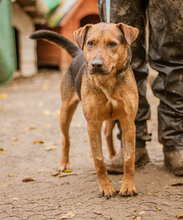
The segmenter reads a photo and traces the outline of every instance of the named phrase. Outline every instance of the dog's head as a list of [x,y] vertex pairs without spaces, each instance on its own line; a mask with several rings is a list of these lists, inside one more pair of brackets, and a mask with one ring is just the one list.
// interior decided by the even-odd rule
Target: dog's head
[[123,67],[124,63],[128,58],[128,48],[133,42],[137,37],[139,32],[137,28],[132,27],[122,23],[117,24],[109,23],[110,24],[104,23],[99,23],[95,25],[88,24],[84,26],[74,32],[74,36],[76,41],[84,53],[85,58],[87,62],[90,75],[91,74],[101,74],[106,75],[110,73]]

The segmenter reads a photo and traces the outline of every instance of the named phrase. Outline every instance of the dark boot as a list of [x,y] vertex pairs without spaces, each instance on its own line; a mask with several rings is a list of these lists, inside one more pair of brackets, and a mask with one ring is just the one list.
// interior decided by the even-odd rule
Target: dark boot
[[[115,157],[110,160],[106,160],[105,162],[107,169],[108,173],[115,174],[119,174],[123,173],[123,167],[124,163],[123,156],[123,150],[121,147],[120,150],[116,155]],[[135,157],[135,167],[143,166],[149,162],[150,162],[149,156],[146,148],[145,147],[143,148],[136,148]]]
[[172,151],[164,152],[164,162],[165,166],[169,168],[173,173],[175,175],[179,176],[183,176],[183,150],[176,150]]

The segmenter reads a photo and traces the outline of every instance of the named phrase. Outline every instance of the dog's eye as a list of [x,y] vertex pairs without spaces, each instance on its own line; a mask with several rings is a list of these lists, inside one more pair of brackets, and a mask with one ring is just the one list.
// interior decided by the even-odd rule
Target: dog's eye
[[118,44],[115,42],[110,42],[106,45],[110,48],[114,47]]
[[94,46],[94,42],[92,41],[88,41],[87,45],[90,47],[93,47]]

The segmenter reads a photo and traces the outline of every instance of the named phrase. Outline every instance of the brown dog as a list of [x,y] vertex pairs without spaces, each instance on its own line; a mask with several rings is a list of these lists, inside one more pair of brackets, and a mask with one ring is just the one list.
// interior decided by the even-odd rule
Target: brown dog
[[138,95],[136,83],[134,76],[129,64],[130,62],[129,47],[138,35],[138,29],[129,26],[122,23],[116,24],[99,23],[95,25],[87,25],[74,32],[75,39],[81,49],[78,48],[74,43],[55,33],[46,31],[39,31],[31,35],[31,39],[36,39],[43,38],[56,43],[65,48],[74,58],[69,68],[68,73],[64,75],[61,84],[61,90],[62,104],[60,118],[60,125],[63,136],[62,145],[62,155],[59,167],[61,171],[69,168],[69,150],[70,146],[69,133],[69,127],[74,112],[80,99],[82,100],[84,114],[87,121],[87,127],[91,149],[96,169],[100,191],[105,196],[109,197],[114,195],[115,191],[112,185],[105,166],[102,151],[101,131],[102,123],[106,120],[106,126],[105,131],[110,158],[115,155],[115,151],[112,140],[112,130],[114,126],[114,120],[119,120],[122,128],[122,139],[124,154],[124,175],[121,188],[119,194],[125,196],[137,194],[134,183],[135,136],[136,130],[134,122],[138,106]]

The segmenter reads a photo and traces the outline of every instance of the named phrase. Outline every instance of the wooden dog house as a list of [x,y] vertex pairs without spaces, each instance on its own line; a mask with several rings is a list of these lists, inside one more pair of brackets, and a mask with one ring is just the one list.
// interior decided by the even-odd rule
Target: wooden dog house
[[[83,26],[88,23],[92,23],[94,24],[100,22],[97,5],[97,0],[77,0],[70,10],[64,16],[55,27],[50,28],[46,28],[49,26],[42,25],[38,25],[36,29],[50,29],[57,32],[70,39],[74,41],[73,34],[74,31],[80,27]],[[47,65],[56,66],[60,66],[61,68],[62,69],[66,69],[71,60],[71,58],[65,50],[58,47],[45,41],[40,40],[37,44],[38,61],[38,65],[43,66],[49,66]]]

